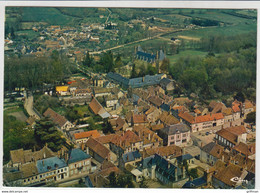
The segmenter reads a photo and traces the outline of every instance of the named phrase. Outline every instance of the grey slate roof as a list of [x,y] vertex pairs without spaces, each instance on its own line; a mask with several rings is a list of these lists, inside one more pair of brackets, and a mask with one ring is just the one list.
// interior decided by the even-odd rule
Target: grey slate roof
[[161,78],[163,75],[164,74],[148,75],[147,75],[143,77],[134,78],[130,79],[124,77],[119,74],[111,72],[110,71],[107,75],[107,79],[108,78],[114,81],[115,81],[120,84],[121,84],[126,87],[132,86],[130,87],[135,88],[139,88],[141,87],[155,85],[160,83]]
[[91,157],[89,154],[87,154],[80,149],[72,149],[70,153],[69,152],[69,157],[68,164],[69,164],[80,161],[87,159]]
[[[67,165],[63,159],[59,159],[58,157],[52,157],[50,158],[45,159],[41,160],[38,160],[36,164],[37,168],[39,173],[43,173],[53,170],[61,168],[68,166]],[[49,169],[48,170],[48,165],[51,168]]]
[[202,147],[201,150],[207,153],[211,153],[210,152],[214,147],[216,144],[213,142],[210,143]]
[[177,133],[177,132],[184,133],[189,131],[190,130],[188,126],[186,124],[182,123],[177,123],[179,124],[172,125],[164,128],[159,131],[162,132],[168,135],[173,135]]
[[130,162],[135,160],[136,159],[140,158],[141,156],[141,155],[138,150],[137,151],[131,152],[129,152],[125,154],[124,153],[122,157],[124,162],[125,163]]
[[181,162],[185,160],[189,160],[193,158],[194,157],[189,154],[185,154],[185,155],[178,156],[177,159],[180,163]]

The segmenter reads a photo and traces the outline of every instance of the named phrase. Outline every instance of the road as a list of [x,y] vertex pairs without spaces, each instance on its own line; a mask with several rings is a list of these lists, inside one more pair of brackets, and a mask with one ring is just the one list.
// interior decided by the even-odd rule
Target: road
[[34,96],[30,95],[29,96],[25,98],[24,108],[25,108],[29,115],[36,118],[36,119],[40,119],[40,118],[36,112],[34,111],[33,106],[33,97]]

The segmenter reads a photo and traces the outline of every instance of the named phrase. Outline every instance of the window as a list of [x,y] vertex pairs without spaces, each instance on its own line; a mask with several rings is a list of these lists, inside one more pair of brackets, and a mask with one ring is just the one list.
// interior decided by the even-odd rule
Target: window
[[186,134],[181,135],[184,137],[186,137]]
[[79,167],[81,167],[81,161],[79,164]]
[[37,176],[34,178],[37,179]]
[[42,178],[42,175],[40,175],[40,178]]
[[65,168],[64,171],[67,171],[67,168]]
[[26,180],[23,181],[26,182]]
[[63,172],[63,169],[61,169],[61,172]]
[[174,136],[172,136],[171,138],[173,141],[174,137]]

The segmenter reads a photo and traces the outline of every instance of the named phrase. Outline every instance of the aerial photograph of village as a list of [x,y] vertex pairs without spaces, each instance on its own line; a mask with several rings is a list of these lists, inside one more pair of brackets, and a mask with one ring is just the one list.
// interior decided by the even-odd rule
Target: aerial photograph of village
[[255,189],[256,117],[256,58],[257,36],[257,9],[208,9],[144,8],[47,7],[7,6],[5,9],[4,62],[3,151],[3,186],[8,187],[132,188],[235,189]]

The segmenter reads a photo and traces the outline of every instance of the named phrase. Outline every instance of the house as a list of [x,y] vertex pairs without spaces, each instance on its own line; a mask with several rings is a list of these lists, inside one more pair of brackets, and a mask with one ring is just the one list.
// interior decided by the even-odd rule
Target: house
[[95,76],[93,79],[93,86],[99,87],[103,87],[104,85],[104,81],[102,77],[100,76]]
[[93,89],[93,93],[95,97],[100,97],[107,96],[111,95],[111,89],[107,88],[100,87],[102,88],[98,87]]
[[232,103],[233,116],[233,120],[235,120],[240,119],[241,115],[241,103],[236,100]]
[[129,164],[131,165],[136,166],[136,163],[141,161],[142,159],[142,157],[138,150],[135,151],[126,153],[122,155],[122,163],[124,167],[127,167],[125,166]]
[[69,86],[56,86],[56,93],[61,96],[70,95],[69,88]]
[[172,91],[176,88],[175,87],[174,81],[168,78],[163,78],[162,80],[161,78],[160,85],[164,90],[168,91]]
[[97,100],[96,98],[93,98],[89,105],[90,109],[92,110],[94,114],[101,116],[102,118],[106,118],[110,117],[110,115]]
[[94,138],[90,138],[85,144],[82,144],[82,149],[86,151],[88,155],[89,153],[94,159],[100,163],[101,163],[105,160],[107,160],[113,163],[116,163],[117,161],[117,155],[111,151],[101,143],[95,139]]
[[162,112],[158,109],[152,106],[153,107],[149,107],[151,108],[145,112],[145,114],[147,118],[147,120],[151,123],[152,123],[156,122],[159,118]]
[[106,97],[105,98],[106,106],[107,108],[111,107],[115,108],[117,103],[118,103],[118,98],[114,95],[110,95]]
[[210,114],[199,116],[194,116],[187,112],[180,112],[178,116],[188,125],[190,126],[191,130],[191,132],[196,132],[201,131],[207,129],[216,127],[221,126],[224,124],[224,117],[222,113]]
[[184,180],[186,177],[187,179],[186,174],[185,167],[182,168],[182,169],[177,166],[174,165],[159,155],[157,154],[147,158],[145,158],[142,162],[141,169],[145,178],[156,179],[160,181],[162,183],[169,186],[170,187],[174,187],[174,184],[179,181]]
[[[212,184],[214,188],[228,189],[232,189],[237,188],[242,185],[243,180],[244,180],[247,175],[247,171],[244,169],[238,166],[231,163],[227,164],[219,160],[214,166],[214,172],[212,178]],[[241,179],[239,180],[233,180],[231,179],[236,179]]]
[[120,117],[116,118],[118,119],[114,119],[110,120],[110,122],[112,126],[115,131],[121,131],[119,130],[125,131],[126,131],[126,130],[128,127],[128,125],[125,120]]
[[164,126],[163,124],[155,124],[157,125],[152,125],[151,128],[151,130],[157,133],[157,131],[165,127]]
[[45,182],[52,181],[59,181],[65,179],[69,177],[69,169],[65,161],[66,160],[60,159],[57,157],[53,157],[49,158],[36,161],[36,165],[38,170],[39,176],[38,174],[38,179],[43,180],[47,181]]
[[170,145],[172,146],[165,146],[154,148],[149,148],[144,150],[143,155],[144,158],[149,157],[155,154],[157,154],[168,160],[168,159],[172,159],[181,155],[182,155],[182,149],[179,147],[175,145]]
[[88,154],[87,154],[80,149],[72,149],[68,154],[68,159],[67,163],[69,168],[69,175],[70,177],[75,176],[79,176],[82,174],[87,174],[91,172],[91,156]]
[[235,146],[233,147],[231,151],[235,154],[240,154],[246,157],[246,158],[251,157],[253,156],[251,155],[255,155],[256,149],[255,143],[250,144],[242,143],[244,142],[240,142]]
[[120,135],[116,135],[111,139],[110,148],[112,151],[119,155],[121,153],[125,153],[138,150],[141,151],[143,151],[143,142],[141,138],[133,132],[129,130],[125,131],[127,132],[124,132]]
[[147,99],[147,100],[156,107],[158,108],[162,105],[163,101],[162,99],[161,99],[157,96],[152,96]]
[[216,137],[215,135],[216,140],[218,143],[219,144],[230,149],[231,148],[238,144],[240,142],[246,142],[247,132],[244,126],[236,126],[234,127],[224,128],[216,132]]
[[31,149],[29,150],[22,150],[24,149],[12,150],[10,152],[10,157],[11,159],[9,163],[8,162],[8,167],[17,167],[23,164],[39,160],[55,156],[55,153],[50,150],[47,146],[44,146],[41,150],[37,151],[34,151],[34,153]]
[[74,133],[74,140],[76,144],[86,143],[90,137],[95,138],[99,137],[100,135],[100,133],[96,130],[92,130],[90,131],[82,132],[78,133]]
[[132,117],[132,125],[134,126],[143,125],[147,125],[148,123],[148,121],[145,115],[144,114],[140,115],[136,114],[133,114]]
[[190,137],[190,130],[188,126],[186,124],[182,123],[178,123],[178,124],[171,125],[164,128],[158,131],[158,135],[163,139],[163,144],[166,146],[174,145],[181,146],[185,145],[190,142],[191,138]]
[[223,160],[222,159],[222,158],[225,159],[221,156],[225,156],[223,155],[224,149],[225,148],[220,145],[213,142],[210,142],[210,143],[202,147],[200,153],[200,160],[203,162],[213,166],[217,161],[219,159]]
[[107,186],[109,183],[109,178],[108,180],[109,175],[113,172],[117,175],[121,173],[121,170],[109,161],[105,160],[102,164],[100,168],[100,170],[98,170],[93,173],[88,175],[85,179],[86,188],[87,187],[99,187],[97,188],[103,187],[107,187]]
[[43,113],[44,117],[48,117],[57,125],[58,129],[63,130],[61,131],[65,130],[67,131],[74,127],[74,124],[73,124],[66,119],[65,117],[60,115],[54,111],[50,108],[49,108]]
[[143,142],[143,148],[149,148],[158,147],[162,145],[162,141],[163,141],[158,135],[149,129],[141,125],[137,126],[134,126],[133,128],[133,132],[134,132],[140,137]]
[[254,106],[249,100],[245,100],[245,101],[242,106],[242,113],[244,117],[245,119],[246,117],[246,115],[251,112],[255,111],[255,107]]
[[169,113],[165,111],[160,115],[159,121],[160,119],[160,123],[164,123],[165,126],[168,126],[173,125],[179,123],[179,120],[175,117]]

